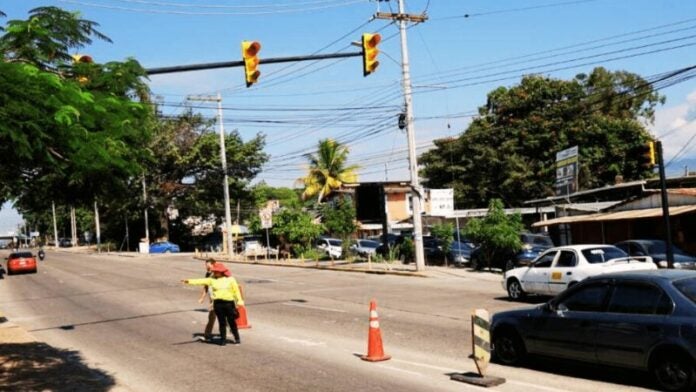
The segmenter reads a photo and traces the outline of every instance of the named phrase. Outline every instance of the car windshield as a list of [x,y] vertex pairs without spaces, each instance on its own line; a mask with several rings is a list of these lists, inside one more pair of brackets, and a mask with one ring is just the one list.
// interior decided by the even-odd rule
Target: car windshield
[[609,246],[603,247],[588,248],[581,251],[587,261],[592,264],[603,263],[610,260],[620,258],[624,258],[629,256],[625,252],[618,248],[613,246]]
[[554,245],[552,241],[549,237],[538,235],[522,235],[521,239],[523,243],[541,246],[549,247],[553,247]]
[[689,278],[685,279],[678,280],[673,282],[673,285],[685,296],[690,300],[696,304],[696,278]]
[[377,242],[370,240],[361,240],[363,241],[359,241],[359,246],[363,247],[372,248],[376,248],[381,244]]
[[331,239],[327,240],[331,246],[340,246],[342,245],[342,241],[340,240],[334,239]]
[[[647,242],[648,254],[666,254],[666,245],[664,241],[652,241],[648,243]],[[673,253],[679,255],[688,255],[688,254],[676,246],[672,245]]]
[[31,252],[19,252],[17,253],[12,253],[10,256],[10,258],[29,258],[33,257]]

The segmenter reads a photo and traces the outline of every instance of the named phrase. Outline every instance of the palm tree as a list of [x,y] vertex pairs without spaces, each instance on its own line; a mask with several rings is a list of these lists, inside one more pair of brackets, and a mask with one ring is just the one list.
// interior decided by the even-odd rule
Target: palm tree
[[324,139],[319,141],[317,153],[304,155],[309,161],[310,165],[308,175],[300,179],[305,185],[305,189],[302,195],[303,199],[318,195],[317,202],[320,204],[322,199],[334,190],[339,188],[344,183],[357,181],[357,174],[354,172],[360,167],[356,165],[345,166],[349,152],[348,147],[332,139]]

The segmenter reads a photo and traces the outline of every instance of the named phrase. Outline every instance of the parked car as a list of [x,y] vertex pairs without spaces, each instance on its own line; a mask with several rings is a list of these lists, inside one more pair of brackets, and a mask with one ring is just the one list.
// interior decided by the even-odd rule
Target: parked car
[[71,247],[73,246],[72,241],[70,238],[60,238],[59,241],[59,247]]
[[327,253],[332,259],[340,259],[342,256],[342,240],[334,238],[320,237],[315,243],[316,248]]
[[361,257],[374,256],[376,253],[377,248],[381,245],[379,242],[373,240],[365,239],[358,239],[351,245],[350,249],[356,254]]
[[[661,268],[668,268],[666,253],[666,242],[662,240],[652,239],[640,239],[638,240],[629,240],[620,242],[615,245],[632,256],[650,256],[657,265]],[[673,245],[673,267],[676,269],[696,269],[696,257],[687,253],[676,246]]]
[[455,240],[451,245],[450,250],[448,254],[448,260],[454,264],[460,266],[470,263],[472,253],[476,246],[471,242],[460,236],[461,241]]
[[178,245],[168,241],[161,241],[150,244],[149,253],[177,253],[181,251]]
[[14,252],[9,255],[6,259],[7,273],[9,275],[15,274],[21,272],[26,272],[37,273],[37,262],[35,256],[30,252]]
[[673,391],[693,391],[696,385],[696,286],[696,271],[659,270],[616,273],[591,277],[565,291],[547,303],[536,307],[502,312],[493,315],[491,323],[493,354],[497,361],[507,365],[516,365],[522,362],[529,353],[587,362],[604,366],[608,365],[650,371],[661,390]]
[[531,265],[506,271],[501,282],[504,290],[506,290],[510,299],[517,300],[528,294],[555,295],[567,288],[591,276],[614,272],[642,270],[653,270],[658,269],[649,257],[638,258],[630,257],[622,250],[612,245],[572,245],[549,249],[540,255]]
[[[543,234],[521,233],[519,238],[523,244],[522,248],[519,252],[509,251],[498,252],[492,261],[490,267],[500,269],[504,271],[521,266],[529,265],[540,253],[554,246],[553,242],[548,236]],[[477,247],[471,254],[471,268],[480,270],[486,267],[482,258],[481,248]]]

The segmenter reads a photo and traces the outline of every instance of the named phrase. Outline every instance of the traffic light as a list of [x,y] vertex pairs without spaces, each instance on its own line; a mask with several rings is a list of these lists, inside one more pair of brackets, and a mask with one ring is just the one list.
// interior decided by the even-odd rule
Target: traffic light
[[260,71],[258,70],[259,60],[257,55],[261,48],[260,42],[255,41],[242,41],[241,48],[242,46],[242,55],[244,64],[246,87],[250,87],[252,84],[256,83],[260,75]]
[[640,166],[645,169],[652,169],[656,164],[656,150],[655,141],[651,140],[645,144],[639,145],[640,162]]
[[375,71],[379,65],[377,58],[379,51],[377,47],[381,40],[381,34],[376,34],[364,33],[362,36],[362,46],[363,68],[363,75],[367,76]]
[[[73,60],[73,64],[93,64],[94,62],[92,57],[88,55],[77,54],[73,54],[75,55],[72,55]],[[89,82],[89,78],[86,76],[77,74],[76,77],[79,83],[81,84],[85,84]]]

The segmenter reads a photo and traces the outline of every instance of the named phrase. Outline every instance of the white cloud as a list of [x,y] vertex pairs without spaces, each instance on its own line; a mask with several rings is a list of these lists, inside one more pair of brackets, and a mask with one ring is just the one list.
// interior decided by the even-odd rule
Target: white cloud
[[689,94],[684,102],[678,105],[657,110],[655,116],[655,124],[651,127],[654,135],[662,141],[664,152],[665,160],[668,161],[678,153],[683,150],[678,159],[692,158],[696,158],[696,138],[692,139],[696,133],[696,118],[693,117],[696,112],[696,90]]

